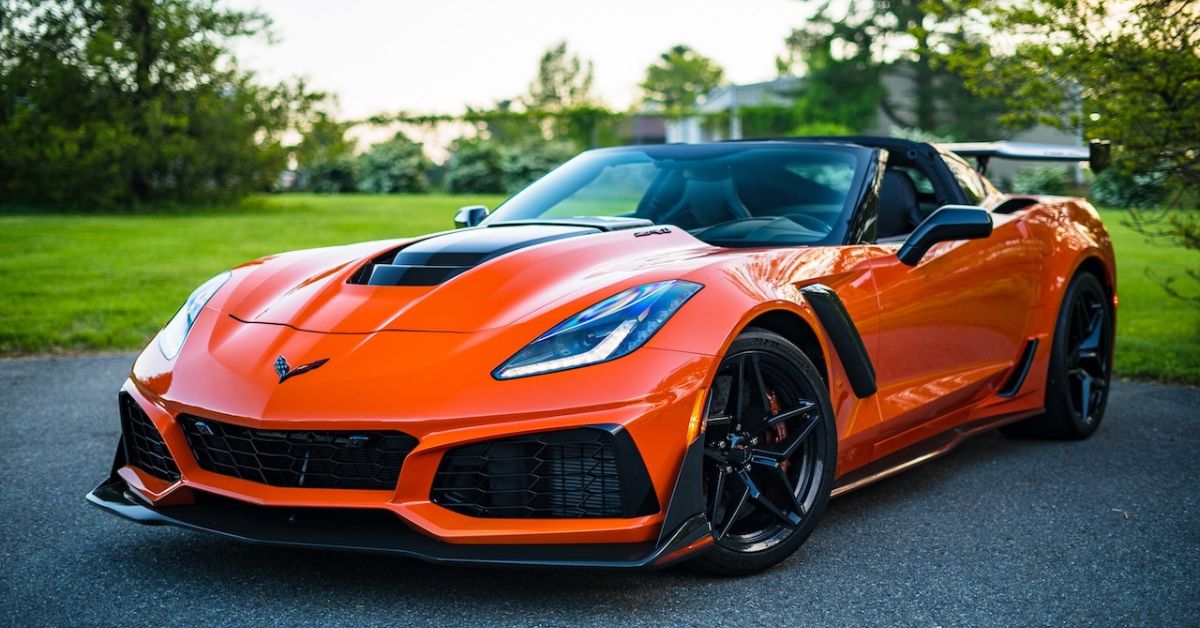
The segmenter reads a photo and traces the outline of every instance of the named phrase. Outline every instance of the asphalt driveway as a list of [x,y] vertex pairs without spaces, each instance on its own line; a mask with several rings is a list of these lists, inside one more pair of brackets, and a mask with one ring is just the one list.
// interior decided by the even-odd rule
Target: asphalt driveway
[[991,433],[970,441],[945,458],[834,501],[820,527],[797,555],[771,572],[744,579],[714,579],[675,569],[653,574],[517,572],[443,568],[392,558],[247,546],[171,528],[144,527],[116,519],[85,504],[82,496],[105,476],[119,434],[115,395],[132,359],[131,355],[0,360],[0,625],[165,624],[546,624],[941,625],[1200,625],[1200,390],[1134,383],[1116,384],[1103,427],[1092,440],[1073,443],[1022,442]]

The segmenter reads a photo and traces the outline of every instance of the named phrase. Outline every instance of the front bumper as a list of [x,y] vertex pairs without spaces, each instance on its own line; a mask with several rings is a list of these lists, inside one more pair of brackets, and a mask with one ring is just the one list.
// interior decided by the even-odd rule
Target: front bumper
[[411,530],[398,516],[387,510],[367,508],[327,508],[262,506],[199,491],[193,492],[191,504],[153,505],[126,482],[119,470],[124,465],[119,453],[111,476],[85,496],[89,503],[115,516],[146,525],[169,525],[209,533],[235,540],[263,545],[361,552],[401,556],[439,564],[473,566],[574,568],[591,569],[659,569],[684,560],[705,550],[712,542],[711,529],[701,509],[704,501],[698,484],[703,440],[698,438],[688,450],[679,477],[696,479],[679,483],[665,515],[662,532],[656,541],[632,543],[526,544],[449,544]]

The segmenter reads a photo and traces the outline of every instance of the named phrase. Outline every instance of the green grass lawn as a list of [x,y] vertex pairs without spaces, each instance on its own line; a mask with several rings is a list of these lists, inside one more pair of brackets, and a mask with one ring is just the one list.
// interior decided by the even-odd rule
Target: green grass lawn
[[190,292],[205,279],[241,262],[281,251],[419,234],[452,228],[454,210],[465,204],[497,205],[501,197],[459,197],[433,194],[416,196],[324,196],[292,195],[259,197],[237,208],[158,215],[0,215],[0,354],[94,350],[123,350],[139,348],[170,318]]
[[[119,214],[114,215],[0,214],[0,354],[137,349],[171,316],[195,285],[238,262],[285,250],[410,235],[451,228],[454,209],[469,204],[497,205],[499,197],[431,195],[411,196],[331,196],[289,195],[260,197],[236,208],[157,215]],[[1178,274],[1183,266],[1200,266],[1200,254],[1151,243],[1122,224],[1120,212],[1104,212],[1117,245],[1120,303],[1118,322],[1117,370],[1121,375],[1200,384],[1200,311],[1169,297],[1143,273],[1148,266],[1165,275]]]

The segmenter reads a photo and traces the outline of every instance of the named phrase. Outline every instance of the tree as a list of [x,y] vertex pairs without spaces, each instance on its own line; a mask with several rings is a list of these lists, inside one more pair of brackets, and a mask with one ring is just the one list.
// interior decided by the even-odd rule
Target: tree
[[[1166,0],[1132,3],[1097,0],[1035,0],[1018,6],[997,0],[956,0],[953,10],[970,9],[978,18],[969,26],[1006,45],[994,47],[955,47],[947,58],[966,78],[966,85],[978,94],[1001,98],[1012,111],[1007,117],[1019,121],[1039,121],[1113,142],[1112,175],[1104,172],[1106,186],[1126,181],[1139,186],[1160,182],[1175,193],[1170,203],[1180,211],[1134,213],[1134,225],[1147,233],[1167,238],[1187,248],[1200,249],[1200,217],[1196,210],[1200,200],[1200,2]],[[1140,189],[1122,195],[1131,203],[1154,202],[1162,196]],[[1188,269],[1189,276],[1200,283],[1200,269]],[[1180,294],[1166,278],[1167,290]],[[1191,298],[1200,306],[1200,294]]]
[[373,145],[357,159],[357,183],[359,192],[382,194],[424,192],[428,191],[429,183],[427,176],[431,163],[424,154],[421,144],[414,142],[402,133],[398,133],[391,139]]
[[640,86],[643,91],[643,103],[659,106],[668,113],[686,112],[694,106],[699,98],[719,85],[723,76],[723,69],[713,60],[700,54],[686,45],[677,45],[660,55],[660,60],[646,68],[645,77]]
[[264,85],[239,68],[229,51],[232,40],[265,34],[270,22],[260,13],[228,9],[212,0],[0,0],[0,181],[0,195],[4,201],[51,205],[105,206],[226,199],[271,186],[285,166],[288,154],[282,138],[324,96],[308,92],[301,82]]
[[584,105],[594,104],[593,87],[593,64],[568,51],[567,43],[563,41],[547,50],[540,59],[538,71],[535,80],[530,84],[528,92],[523,101],[527,108],[542,111],[556,111]]
[[[787,52],[776,61],[780,72],[789,72],[799,65],[807,80],[798,101],[807,122],[831,122],[859,130],[871,126],[880,110],[895,126],[966,139],[994,136],[1001,108],[998,101],[967,94],[961,78],[947,68],[935,51],[956,42],[978,44],[960,28],[960,14],[945,9],[942,0],[852,0],[848,1],[815,3],[815,12],[804,28],[795,30],[787,40]],[[908,85],[903,95],[889,91],[882,80],[886,74]]]
[[817,19],[804,29],[797,29],[787,38],[790,60],[776,60],[779,69],[789,69],[800,64],[805,78],[804,86],[796,95],[795,107],[800,125],[832,124],[858,131],[864,130],[872,125],[885,94],[880,79],[882,67],[872,58],[870,33],[864,30],[845,29],[837,23]]
[[467,193],[479,193],[496,194],[505,192],[504,175],[501,163],[502,157],[497,140],[487,140],[476,138],[460,138],[451,145],[451,155],[446,164],[445,185],[448,192],[456,194]]
[[354,157],[355,143],[346,136],[352,124],[334,119],[329,112],[322,110],[314,113],[293,152],[299,176],[299,187],[321,193],[353,192],[357,187]]

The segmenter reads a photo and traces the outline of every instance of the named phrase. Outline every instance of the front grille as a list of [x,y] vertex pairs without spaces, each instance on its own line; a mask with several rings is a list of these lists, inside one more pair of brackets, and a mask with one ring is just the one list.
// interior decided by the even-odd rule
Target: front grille
[[179,471],[159,432],[146,414],[131,396],[124,393],[120,395],[119,402],[122,425],[122,439],[125,449],[127,463],[138,468],[155,477],[167,481],[177,481],[180,476]]
[[255,429],[182,414],[179,420],[189,445],[200,467],[208,471],[278,487],[394,490],[404,460],[416,445],[416,439],[404,433],[393,431],[324,431]]
[[477,443],[451,450],[445,454],[435,478],[430,498],[437,504],[469,516],[498,518],[596,518],[636,516],[656,512],[658,508],[647,474],[632,440],[623,429],[581,428],[526,435]]

